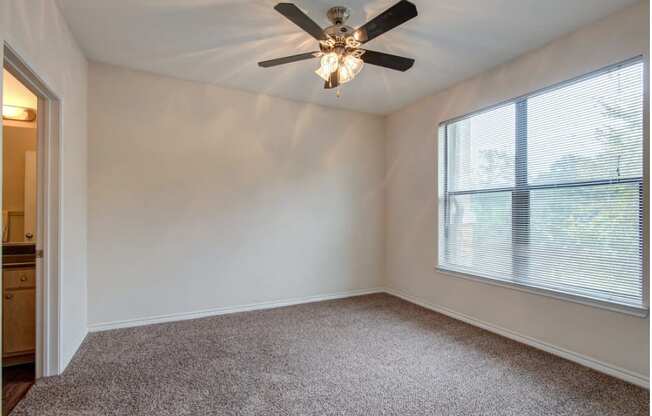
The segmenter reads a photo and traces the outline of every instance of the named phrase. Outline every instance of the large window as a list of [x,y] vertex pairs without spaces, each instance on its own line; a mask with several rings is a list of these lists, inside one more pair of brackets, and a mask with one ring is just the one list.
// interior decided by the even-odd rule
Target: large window
[[494,108],[441,124],[439,131],[439,241],[438,264],[440,269],[526,287],[583,300],[591,299],[601,303],[639,310],[645,308],[643,258],[643,62],[636,59],[512,101]]

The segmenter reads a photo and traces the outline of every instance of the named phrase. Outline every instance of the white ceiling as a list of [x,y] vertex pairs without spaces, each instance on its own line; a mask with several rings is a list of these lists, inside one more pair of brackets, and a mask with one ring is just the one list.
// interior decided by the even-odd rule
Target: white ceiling
[[[414,0],[420,16],[368,43],[366,48],[416,58],[415,67],[404,73],[367,65],[357,79],[342,87],[342,96],[338,99],[333,91],[323,90],[323,83],[313,72],[318,66],[317,59],[266,69],[257,67],[258,61],[317,50],[317,42],[274,10],[275,0],[59,0],[60,6],[75,36],[89,59],[189,80],[205,82],[302,101],[373,113],[387,114],[436,91],[515,57],[526,51],[543,45],[551,40],[636,2],[632,0]],[[328,25],[325,15],[328,8],[337,4],[349,6],[353,12],[348,24],[355,28],[390,6],[398,0],[293,0],[297,5],[323,27]]]

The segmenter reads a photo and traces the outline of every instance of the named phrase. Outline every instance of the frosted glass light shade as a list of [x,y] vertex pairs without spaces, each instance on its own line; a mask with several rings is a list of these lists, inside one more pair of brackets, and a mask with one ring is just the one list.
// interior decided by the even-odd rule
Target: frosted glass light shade
[[346,83],[352,80],[354,77],[352,73],[346,66],[342,65],[343,66],[340,66],[338,70],[339,72],[339,83],[342,84]]
[[321,66],[324,70],[330,74],[338,69],[339,63],[339,59],[338,55],[334,52],[329,53],[324,55],[321,59]]
[[348,55],[343,58],[342,63],[339,68],[339,79],[340,83],[346,83],[354,79],[361,70],[364,64],[362,60],[352,55]]
[[326,81],[329,81],[331,75],[334,71],[338,71],[338,80],[341,85],[354,79],[356,75],[360,72],[364,64],[364,62],[359,58],[353,55],[347,55],[341,58],[336,53],[332,52],[325,55],[321,58],[321,67],[315,71],[316,74]]
[[362,69],[364,64],[363,60],[352,55],[347,55],[343,60],[343,64],[351,73],[353,78],[357,75]]
[[322,66],[316,70],[315,73],[324,80],[327,81],[331,78],[330,77],[331,72],[327,72],[324,68],[324,66]]

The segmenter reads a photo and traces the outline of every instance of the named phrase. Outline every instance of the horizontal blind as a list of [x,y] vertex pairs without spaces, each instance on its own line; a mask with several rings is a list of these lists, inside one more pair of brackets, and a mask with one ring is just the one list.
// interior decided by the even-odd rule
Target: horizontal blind
[[516,100],[503,105],[441,125],[439,132],[439,267],[443,269],[637,308],[644,307],[642,215],[643,203],[643,62],[634,60]]

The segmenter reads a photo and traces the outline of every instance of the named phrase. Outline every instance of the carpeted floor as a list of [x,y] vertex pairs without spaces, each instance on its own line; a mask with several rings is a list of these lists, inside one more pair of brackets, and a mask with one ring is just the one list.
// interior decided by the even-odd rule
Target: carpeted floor
[[649,392],[556,357],[440,315],[388,295],[371,295],[361,297],[158,325],[90,334],[63,376],[39,381],[11,415],[148,415],[447,415],[508,415],[523,416],[546,415],[647,415],[649,411]]

